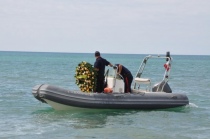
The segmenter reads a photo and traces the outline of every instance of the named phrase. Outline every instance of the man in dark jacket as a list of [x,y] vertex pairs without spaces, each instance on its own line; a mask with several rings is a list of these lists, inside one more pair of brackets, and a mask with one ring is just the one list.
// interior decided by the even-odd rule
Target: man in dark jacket
[[126,93],[131,92],[131,86],[133,79],[133,77],[131,73],[127,68],[120,64],[115,64],[115,66],[116,66],[118,70],[117,73],[121,75],[123,77],[125,85],[124,88],[124,92]]
[[95,54],[96,62],[95,60],[94,67],[98,73],[97,78],[96,88],[95,92],[103,92],[104,88],[103,83],[104,85],[104,77],[105,79],[104,75],[105,71],[105,66],[109,66],[108,65],[112,67],[113,65],[108,61],[100,56],[100,52],[98,51],[96,51]]

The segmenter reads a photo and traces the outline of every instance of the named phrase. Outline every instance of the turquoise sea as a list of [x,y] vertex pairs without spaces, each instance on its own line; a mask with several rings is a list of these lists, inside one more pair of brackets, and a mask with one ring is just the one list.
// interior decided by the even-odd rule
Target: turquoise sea
[[[78,53],[61,53],[27,52],[8,52],[0,51],[0,139],[50,139],[91,139],[95,138],[106,139],[192,139],[209,139],[210,135],[210,56],[188,55],[175,55],[171,52],[173,59],[171,74],[169,82],[173,92],[186,94],[189,98],[190,102],[188,106],[173,109],[155,110],[90,110],[58,111],[54,110],[48,105],[40,102],[33,97],[32,93],[32,89],[35,85],[45,83],[59,86],[68,89],[78,90],[74,77],[76,65],[82,61],[86,61],[93,64],[95,60],[94,54]],[[141,62],[145,55],[137,54],[102,54],[102,56],[114,64],[121,63],[131,70],[132,74],[135,76]],[[154,62],[150,64],[155,68],[148,69],[150,75],[157,79],[159,72],[163,67],[162,63]],[[164,72],[160,71],[160,80]]]

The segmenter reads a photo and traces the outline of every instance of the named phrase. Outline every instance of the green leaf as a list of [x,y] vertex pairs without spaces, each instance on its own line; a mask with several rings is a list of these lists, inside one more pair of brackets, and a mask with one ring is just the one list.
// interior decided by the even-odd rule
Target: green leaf
[[75,77],[80,80],[84,80],[87,79],[87,75],[80,75]]

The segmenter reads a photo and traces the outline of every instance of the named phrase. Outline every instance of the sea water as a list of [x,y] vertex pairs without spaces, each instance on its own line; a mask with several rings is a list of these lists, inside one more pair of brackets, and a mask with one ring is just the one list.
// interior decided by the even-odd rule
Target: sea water
[[[51,138],[69,138],[84,139],[88,138],[121,139],[146,139],[150,138],[159,139],[208,139],[210,135],[210,56],[188,55],[175,55],[171,54],[173,58],[171,72],[169,80],[169,84],[174,93],[182,93],[188,96],[190,104],[184,107],[171,109],[151,110],[93,110],[89,109],[68,111],[56,111],[48,105],[40,102],[33,97],[32,93],[32,89],[35,85],[42,84],[49,84],[58,86],[67,89],[78,90],[74,77],[76,67],[82,60],[93,64],[95,60],[94,54],[78,53],[51,53],[29,52],[0,52],[0,138],[10,138],[21,139],[30,138],[42,139]],[[114,64],[118,63],[127,67],[132,73],[134,77],[143,59],[147,55],[135,54],[102,54],[102,56]],[[148,63],[152,67],[144,69],[148,71],[144,76],[152,76],[152,81],[161,81],[164,73],[163,63],[155,61]]]

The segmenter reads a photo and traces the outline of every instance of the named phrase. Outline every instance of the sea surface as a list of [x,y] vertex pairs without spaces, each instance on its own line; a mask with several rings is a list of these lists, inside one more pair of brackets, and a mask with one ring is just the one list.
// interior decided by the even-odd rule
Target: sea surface
[[[188,55],[174,55],[171,51],[172,61],[172,67],[169,79],[169,84],[173,92],[186,94],[189,98],[190,104],[183,107],[171,109],[149,110],[94,110],[88,109],[84,110],[64,111],[56,111],[48,105],[40,102],[33,97],[32,93],[32,89],[35,85],[42,84],[52,84],[67,89],[78,90],[74,77],[75,69],[80,62],[85,61],[93,64],[95,60],[94,54],[80,53],[55,53],[33,52],[8,52],[0,51],[0,138],[3,139],[75,139],[91,139],[95,138],[104,139],[210,139],[210,56]],[[120,63],[127,67],[132,73],[134,77],[145,55],[137,54],[102,54],[102,56],[114,64]],[[163,62],[152,61],[147,63],[150,68],[145,67],[145,76],[151,76],[152,82],[157,82],[162,80],[164,72]]]

